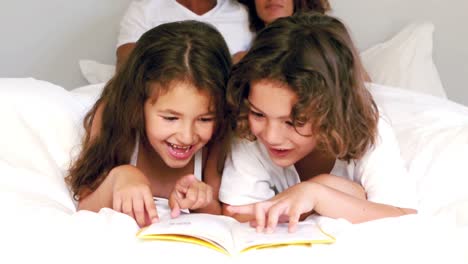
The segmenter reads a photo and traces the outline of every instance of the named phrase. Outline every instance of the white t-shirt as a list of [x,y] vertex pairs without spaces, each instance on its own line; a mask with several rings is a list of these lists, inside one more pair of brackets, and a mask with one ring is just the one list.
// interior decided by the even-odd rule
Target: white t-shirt
[[118,38],[117,47],[127,43],[134,43],[147,31],[154,27],[164,23],[187,20],[195,20],[211,24],[218,29],[223,36],[229,48],[231,55],[237,52],[247,50],[250,46],[253,36],[249,29],[248,15],[245,7],[233,0],[217,0],[216,6],[208,12],[200,16],[185,7],[174,0],[133,0],[130,4],[120,24],[120,32]]
[[[368,200],[379,203],[405,208],[417,209],[416,188],[415,181],[410,175],[400,154],[399,146],[393,130],[388,121],[381,117],[378,124],[378,136],[376,144],[359,160],[353,160],[349,163],[337,159],[330,174],[343,177],[358,183],[366,190]],[[265,147],[259,141],[239,140],[234,141],[230,157],[226,160],[219,194],[220,200],[224,203],[232,205],[242,205],[267,200],[301,181],[294,165],[284,168],[278,166],[272,162]]]

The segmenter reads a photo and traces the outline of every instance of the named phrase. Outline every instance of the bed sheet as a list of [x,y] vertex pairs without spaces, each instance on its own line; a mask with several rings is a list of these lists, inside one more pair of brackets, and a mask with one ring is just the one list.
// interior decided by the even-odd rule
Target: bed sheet
[[[205,263],[258,263],[262,261],[309,261],[313,263],[345,263],[350,260],[365,263],[468,263],[467,248],[467,228],[456,227],[442,217],[415,215],[379,220],[357,225],[352,225],[343,220],[323,221],[322,227],[336,236],[337,242],[331,245],[315,245],[311,247],[287,247],[254,251],[231,257],[210,249],[195,245],[170,242],[138,241],[134,236],[138,228],[133,220],[127,216],[108,209],[103,209],[98,213],[83,211],[67,213],[50,204],[39,203],[35,201],[26,202],[27,197],[35,200],[39,198],[26,195],[18,198],[16,194],[0,193],[2,209],[9,213],[4,216],[0,229],[2,236],[0,244],[5,250],[0,256],[1,263],[26,263],[33,262],[63,263],[117,263],[156,262],[162,260],[173,263],[186,263],[195,260]],[[11,209],[14,198],[22,202]]]
[[[292,246],[281,248],[258,250],[231,257],[197,245],[169,242],[144,242],[136,239],[135,234],[138,228],[134,220],[127,216],[109,209],[103,209],[97,213],[86,211],[76,211],[75,204],[63,180],[69,162],[79,150],[80,138],[82,134],[81,119],[102,90],[103,84],[93,85],[70,91],[46,82],[26,78],[22,79],[0,79],[0,119],[2,123],[0,134],[0,207],[2,211],[0,226],[1,263],[57,262],[78,263],[90,263],[157,262],[162,260],[177,263],[199,261],[206,263],[258,263],[262,261],[304,261],[328,263],[344,263],[350,261],[364,263],[419,263],[423,262],[454,263],[468,263],[468,195],[462,186],[467,186],[467,174],[463,167],[468,144],[468,111],[465,107],[443,100],[411,93],[394,88],[374,85],[370,88],[380,107],[390,118],[401,144],[402,153],[419,183],[418,193],[422,209],[420,214],[378,220],[356,225],[351,224],[345,220],[319,219],[324,229],[336,236],[337,242],[331,245],[315,245],[309,248]],[[162,203],[157,209],[161,212],[168,212]],[[445,189],[438,189],[433,185],[441,183]]]

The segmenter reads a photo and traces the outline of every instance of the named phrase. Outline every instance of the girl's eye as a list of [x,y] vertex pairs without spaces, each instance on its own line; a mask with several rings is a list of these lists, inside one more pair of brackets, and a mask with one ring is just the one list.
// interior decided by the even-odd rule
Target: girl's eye
[[294,121],[286,121],[285,123],[289,126],[298,128],[306,126],[305,125],[305,123],[300,121],[292,122]]
[[163,119],[169,121],[174,121],[178,119],[178,117],[172,116],[162,116]]
[[203,117],[199,119],[201,122],[210,122],[214,121],[215,118],[213,117]]
[[265,116],[261,113],[251,110],[250,109],[250,114],[251,114],[256,117],[259,118],[261,118]]
[[304,127],[306,124],[306,122],[296,121],[295,123],[295,127]]

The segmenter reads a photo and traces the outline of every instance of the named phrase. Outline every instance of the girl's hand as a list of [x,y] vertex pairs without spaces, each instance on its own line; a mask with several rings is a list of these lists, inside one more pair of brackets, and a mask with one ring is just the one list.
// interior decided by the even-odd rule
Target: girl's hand
[[179,179],[176,183],[172,192],[169,197],[169,205],[171,209],[171,217],[177,217],[180,213],[180,209],[197,209],[205,207],[213,201],[213,192],[212,187],[205,183],[196,179],[194,175],[190,174],[183,177]]
[[122,212],[134,218],[140,227],[142,227],[158,221],[158,216],[156,207],[153,200],[150,184],[147,178],[140,170],[133,166],[129,165],[123,165],[112,169],[108,176],[114,177],[113,192],[113,209],[117,211]]
[[302,214],[312,212],[317,203],[315,190],[316,183],[304,181],[291,187],[272,198],[262,202],[240,206],[227,206],[226,209],[229,213],[234,214],[250,215],[251,225],[256,227],[257,232],[263,232],[266,227],[266,233],[272,233],[276,227],[278,223],[289,222],[288,227],[289,232],[294,232]]

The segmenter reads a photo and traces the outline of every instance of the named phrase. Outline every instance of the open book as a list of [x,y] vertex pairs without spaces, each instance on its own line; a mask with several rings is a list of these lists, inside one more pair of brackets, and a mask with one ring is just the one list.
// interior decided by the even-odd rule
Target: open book
[[229,255],[235,255],[250,250],[255,249],[293,245],[311,246],[313,244],[322,244],[335,242],[335,238],[325,232],[313,221],[309,221],[299,222],[295,233],[289,233],[287,224],[278,224],[274,233],[269,234],[256,232],[255,228],[250,227],[248,223],[241,223],[232,218],[225,216],[205,214],[183,214],[178,217],[173,219],[161,219],[159,223],[152,224],[139,230],[136,237],[147,240],[156,240],[177,241],[197,244],[208,247]]

